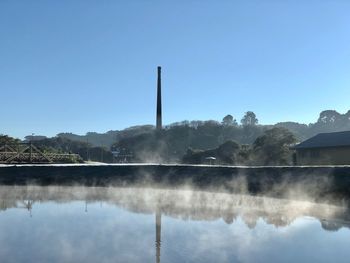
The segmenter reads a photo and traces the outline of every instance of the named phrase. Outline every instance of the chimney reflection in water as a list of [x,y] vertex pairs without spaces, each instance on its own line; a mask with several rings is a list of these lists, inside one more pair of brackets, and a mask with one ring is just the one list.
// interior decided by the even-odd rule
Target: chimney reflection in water
[[156,263],[160,263],[160,257],[161,239],[161,213],[159,208],[157,208],[155,218],[156,216]]

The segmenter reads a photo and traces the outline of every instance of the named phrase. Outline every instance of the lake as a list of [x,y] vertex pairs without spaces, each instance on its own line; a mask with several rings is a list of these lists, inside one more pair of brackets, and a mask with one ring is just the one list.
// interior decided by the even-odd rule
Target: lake
[[7,262],[237,262],[350,262],[350,219],[348,206],[315,203],[311,200],[304,200],[300,197],[295,200],[279,199],[268,197],[199,191],[188,189],[167,189],[107,187],[25,186],[0,186],[0,262]]

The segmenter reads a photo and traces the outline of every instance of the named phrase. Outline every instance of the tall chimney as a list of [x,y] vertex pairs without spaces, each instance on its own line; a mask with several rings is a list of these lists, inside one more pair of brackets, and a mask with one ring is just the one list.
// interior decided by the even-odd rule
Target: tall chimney
[[158,66],[157,71],[158,76],[157,79],[157,106],[156,123],[156,128],[157,130],[161,130],[162,128],[162,109],[161,92],[161,68],[162,67]]

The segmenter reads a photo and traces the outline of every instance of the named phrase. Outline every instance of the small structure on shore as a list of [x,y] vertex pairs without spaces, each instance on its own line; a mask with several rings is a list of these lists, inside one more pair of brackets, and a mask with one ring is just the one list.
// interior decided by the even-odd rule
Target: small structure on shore
[[350,131],[342,131],[344,132],[321,133],[307,140],[302,142],[295,146],[291,148],[296,150],[296,164],[299,165],[350,165]]
[[205,161],[209,161],[207,162],[211,165],[215,163],[216,159],[215,157],[211,156],[204,158],[207,160]]

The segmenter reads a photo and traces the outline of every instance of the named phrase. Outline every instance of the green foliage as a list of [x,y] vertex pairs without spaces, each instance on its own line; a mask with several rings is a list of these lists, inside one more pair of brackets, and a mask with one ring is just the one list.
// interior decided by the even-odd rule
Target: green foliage
[[115,142],[125,138],[136,136],[140,134],[150,132],[155,128],[151,125],[142,125],[140,126],[135,126],[127,128],[121,131],[108,131],[107,133],[103,133],[89,132],[85,135],[78,135],[70,133],[60,133],[56,136],[64,138],[74,141],[77,141],[91,144],[93,146],[110,148]]
[[[180,158],[185,153],[187,148],[190,147],[203,150],[217,147],[221,144],[228,140],[234,140],[242,144],[252,144],[257,137],[263,134],[263,132],[274,127],[281,127],[290,130],[297,138],[300,141],[304,140],[322,132],[330,132],[346,130],[350,130],[350,111],[344,114],[340,114],[333,110],[328,110],[321,112],[317,122],[310,124],[302,124],[295,122],[281,122],[274,125],[258,125],[258,120],[255,113],[251,111],[246,112],[241,121],[242,125],[238,125],[233,116],[229,114],[224,117],[221,123],[213,120],[205,121],[195,120],[178,122],[165,126],[165,141],[169,146],[173,156],[176,151],[176,156]],[[119,131],[109,131],[106,133],[98,133],[90,132],[82,136],[69,133],[61,133],[57,136],[73,140],[88,143],[95,147],[102,146],[108,148],[112,146],[117,147],[118,143],[125,144],[123,141],[144,134],[152,134],[156,128],[152,125],[142,125],[140,126],[135,126]]]
[[244,126],[248,126],[257,125],[258,123],[258,119],[256,117],[255,113],[251,111],[247,111],[241,121],[241,124]]
[[219,161],[220,163],[225,164],[235,164],[236,162],[238,151],[239,153],[240,146],[237,142],[231,140],[227,141],[218,147],[216,151],[216,157]]
[[294,134],[299,141],[305,140],[306,139],[312,136],[310,133],[309,126],[305,124],[302,124],[294,122],[280,122],[276,124],[275,123],[274,127],[278,127],[287,129]]
[[87,161],[108,162],[113,162],[113,156],[110,151],[103,147],[95,147],[85,142],[75,141],[70,140],[66,138],[58,137],[54,137],[36,141],[33,142],[34,145],[40,148],[43,152],[58,153],[72,153],[77,154],[81,156],[83,160]]
[[223,118],[222,123],[222,125],[229,126],[236,126],[238,125],[236,119],[234,119],[232,115],[228,114],[230,115],[227,115]]
[[202,159],[204,158],[203,153],[205,151],[201,150],[194,150],[191,148],[190,148],[185,152],[187,153],[183,156],[182,161],[183,163],[192,164],[201,164],[203,160]]
[[341,122],[342,115],[336,111],[334,110],[326,110],[321,112],[319,117],[317,123],[322,124],[331,124],[338,123],[340,120]]
[[194,164],[200,164],[211,163],[210,158],[216,158],[214,163],[219,164],[233,165],[236,164],[237,155],[238,155],[240,148],[239,144],[233,141],[228,141],[221,145],[217,148],[208,150],[194,150],[191,148],[189,148],[184,156],[183,155],[182,161],[183,163]]
[[29,142],[31,141],[35,141],[42,140],[47,138],[46,136],[38,135],[27,135],[29,136],[25,136],[25,141]]
[[[299,142],[322,132],[330,132],[346,130],[350,130],[350,110],[343,115],[333,110],[322,111],[316,123],[306,125],[294,122],[281,122],[274,125],[258,125],[258,119],[253,111],[246,112],[239,126],[233,116],[229,114],[224,117],[221,123],[214,120],[202,121],[198,120],[177,122],[166,126],[161,132],[156,131],[153,125],[134,126],[120,131],[110,131],[103,134],[90,132],[83,136],[63,132],[54,138],[39,140],[34,143],[47,147],[44,149],[49,152],[67,153],[68,152],[80,154],[86,160],[113,162],[113,157],[109,148],[134,156],[133,161],[142,162],[177,162],[183,159],[183,155],[188,155],[198,163],[202,163],[204,158],[210,153],[218,155],[218,148],[227,141],[235,141],[242,146],[234,156],[218,156],[218,162],[241,164],[283,164],[289,162],[289,153],[285,146],[281,146],[282,142],[278,134],[288,137],[285,129],[289,130]],[[2,135],[0,141],[11,141],[10,137]],[[187,149],[197,149],[190,153]],[[268,161],[272,159],[277,161]]]
[[296,142],[296,138],[291,132],[284,128],[275,128],[265,131],[264,135],[257,138],[253,144],[253,151],[252,155],[251,160],[255,165],[286,165],[291,164],[291,159],[292,153],[290,149],[289,150],[290,145]]
[[168,161],[170,157],[169,152],[168,152],[170,148],[167,144],[166,140],[164,138],[164,132],[162,131],[159,132],[154,130],[153,132],[149,133],[140,134],[132,137],[128,137],[122,140],[117,144],[113,146],[114,149],[118,149],[122,151],[125,151],[133,155],[133,162],[161,162]]
[[115,150],[127,149],[128,152],[132,152],[134,156],[134,161],[140,162],[147,161],[162,161],[177,162],[181,160],[188,148],[201,150],[214,149],[228,140],[232,140],[245,143],[251,143],[264,132],[264,126],[256,126],[246,127],[230,125],[224,125],[216,121],[196,121],[192,122],[183,122],[166,126],[160,133],[155,130],[134,136],[129,136],[120,140],[111,147]]
[[0,145],[8,144],[15,145],[21,142],[19,139],[14,138],[7,135],[0,134]]
[[217,148],[209,150],[198,150],[188,149],[182,160],[183,163],[199,164],[208,163],[207,157],[216,157],[216,164],[241,165],[286,165],[291,164],[291,157],[292,153],[289,149],[289,145],[294,144],[296,140],[293,134],[284,128],[274,128],[265,131],[263,135],[258,137],[254,142],[252,146],[246,145],[241,146],[236,142],[232,141],[228,141],[221,145]]

